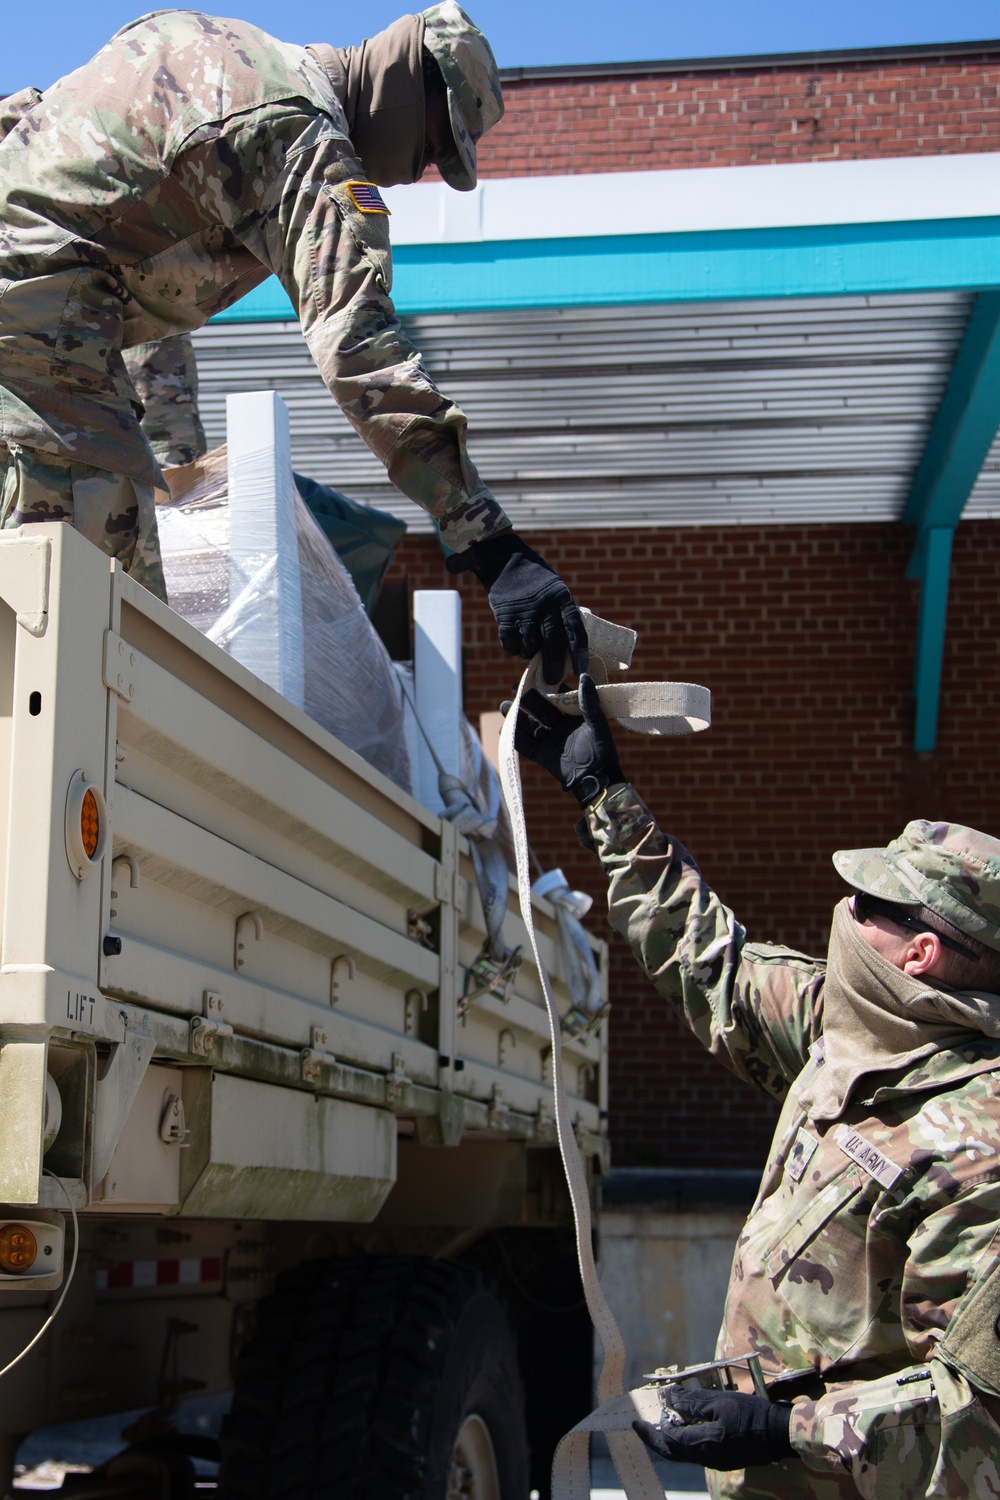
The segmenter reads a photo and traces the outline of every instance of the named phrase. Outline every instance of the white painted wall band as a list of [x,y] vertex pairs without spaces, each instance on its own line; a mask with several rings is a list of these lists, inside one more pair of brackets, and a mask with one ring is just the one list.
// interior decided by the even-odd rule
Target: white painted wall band
[[391,210],[390,231],[393,245],[536,240],[661,233],[979,218],[1000,215],[1000,152],[970,154],[630,172],[485,179],[470,193],[456,193],[441,182],[387,188],[384,195]]

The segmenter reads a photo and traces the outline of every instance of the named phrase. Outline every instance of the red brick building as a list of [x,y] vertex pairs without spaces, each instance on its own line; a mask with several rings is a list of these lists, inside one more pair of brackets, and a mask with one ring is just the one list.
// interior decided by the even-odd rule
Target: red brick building
[[950,154],[1000,150],[1000,48],[992,43],[797,56],[509,70],[504,74],[506,116],[480,147],[481,172],[493,176],[545,175]]

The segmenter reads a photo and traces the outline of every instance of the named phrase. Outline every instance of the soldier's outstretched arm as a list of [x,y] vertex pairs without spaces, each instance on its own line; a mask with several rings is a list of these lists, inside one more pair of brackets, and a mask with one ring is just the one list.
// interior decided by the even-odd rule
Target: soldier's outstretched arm
[[748,942],[742,925],[705,880],[694,857],[678,840],[663,832],[634,787],[628,784],[612,790],[587,812],[585,838],[598,853],[609,880],[608,906],[611,925],[626,939],[644,972],[709,1051],[742,1077],[779,1099],[801,1070],[822,1025],[821,993],[826,965],[788,948]]
[[577,799],[585,813],[576,829],[583,843],[598,853],[609,879],[610,924],[628,941],[639,964],[706,1047],[736,1073],[779,1099],[803,1067],[808,1049],[821,1030],[820,996],[825,966],[787,949],[748,944],[742,926],[706,883],[695,860],[679,842],[664,834],[634,788],[624,780],[615,739],[592,680],[584,675],[579,688],[580,717],[563,713],[535,691],[524,696],[514,733],[517,753],[537,762]]
[[270,261],[298,310],[303,333],[322,376],[349,421],[385,466],[393,483],[433,517],[448,548],[462,552],[471,542],[509,527],[509,520],[467,456],[465,413],[437,389],[424,368],[421,356],[402,330],[391,299],[392,272],[388,213],[378,209],[378,191],[361,192],[365,169],[345,150],[344,140],[332,136],[294,154],[276,191],[279,195],[265,227]]
[[[419,354],[401,328],[391,300],[391,261],[387,214],[377,209],[378,196],[360,192],[365,175],[347,140],[326,117],[290,106],[274,107],[226,122],[224,134],[186,146],[174,162],[169,184],[183,199],[208,200],[221,225],[216,243],[199,247],[205,264],[199,265],[198,247],[187,247],[182,284],[168,254],[146,270],[180,302],[223,307],[244,289],[248,268],[264,268],[279,277],[299,315],[302,331],[327,386],[356,430],[386,467],[391,480],[437,522],[446,547],[460,553],[475,541],[510,531],[510,520],[479,476],[466,451],[466,416],[430,381]],[[219,271],[228,262],[232,280],[229,297],[219,298]],[[147,318],[135,342],[148,339]]]
[[280,277],[298,309],[304,335],[326,383],[354,428],[385,466],[392,482],[436,520],[443,543],[455,554],[452,571],[472,570],[487,591],[505,651],[527,657],[543,651],[547,676],[561,677],[567,654],[575,672],[587,668],[587,635],[569,588],[517,534],[468,455],[466,415],[432,381],[417,350],[403,332],[391,299],[392,272],[388,214],[359,162],[346,152],[344,141],[333,136],[292,154],[264,229],[268,262]]

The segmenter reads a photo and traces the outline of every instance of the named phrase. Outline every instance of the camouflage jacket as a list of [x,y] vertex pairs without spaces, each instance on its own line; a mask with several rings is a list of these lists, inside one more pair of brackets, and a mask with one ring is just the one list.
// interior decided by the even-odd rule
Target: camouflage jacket
[[34,99],[31,90],[0,104],[7,132],[0,143],[0,439],[150,482],[163,482],[135,414],[140,410],[120,350],[198,327],[274,272],[288,291],[319,369],[345,414],[386,467],[392,481],[437,520],[445,543],[456,549],[509,523],[467,456],[464,413],[436,389],[392,307],[388,216],[359,207],[349,184],[366,180],[332,84],[309,50],[278,41],[249,24],[179,10],[155,13],[127,26],[91,61]]
[[803,1102],[814,1069],[821,1067],[825,963],[781,947],[749,942],[734,916],[707,885],[689,852],[662,833],[634,790],[626,785],[588,815],[591,833],[610,881],[609,920],[629,943],[642,968],[703,1044],[730,1070],[784,1103],[758,1197],[736,1247],[718,1356],[757,1352],[776,1399],[791,1398],[794,1458],[763,1468],[709,1476],[714,1495],[759,1500],[806,1496],[935,1497],[1000,1496],[1000,1432],[979,1397],[1000,1395],[1000,1043],[970,1030],[967,1047],[938,1051],[903,1074],[864,1077],[839,1121],[814,1121]]

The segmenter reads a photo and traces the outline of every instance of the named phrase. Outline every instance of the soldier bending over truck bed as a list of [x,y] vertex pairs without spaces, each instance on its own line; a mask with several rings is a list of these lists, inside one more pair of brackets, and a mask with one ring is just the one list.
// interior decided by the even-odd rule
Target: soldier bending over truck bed
[[577,671],[586,666],[586,633],[568,588],[517,534],[466,453],[466,416],[432,382],[392,308],[389,214],[378,187],[417,181],[430,163],[459,191],[476,187],[477,141],[504,113],[498,71],[487,40],[453,0],[402,18],[358,48],[289,45],[246,23],[184,10],[159,11],[123,27],[94,59],[43,92],[31,88],[0,102],[0,525],[67,519],[153,591],[164,596],[153,494],[163,477],[138,421],[143,409],[126,371],[122,350],[195,329],[274,273],[290,295],[313,358],[345,414],[387,469],[391,481],[436,520],[453,571],[472,570],[487,589],[505,651],[530,656],[543,649],[551,681],[561,675],[567,649]]

